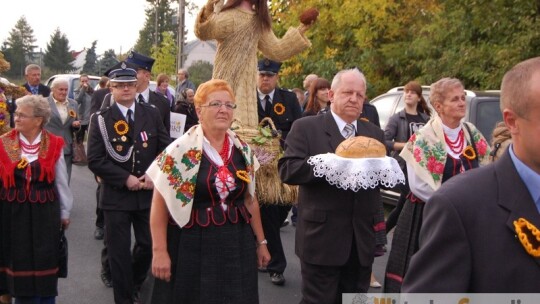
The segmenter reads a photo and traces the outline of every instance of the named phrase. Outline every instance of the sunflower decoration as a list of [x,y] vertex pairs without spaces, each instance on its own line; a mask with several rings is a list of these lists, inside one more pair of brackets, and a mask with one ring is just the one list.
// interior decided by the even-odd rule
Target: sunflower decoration
[[247,171],[243,170],[239,170],[236,172],[236,176],[241,180],[247,183],[250,183],[251,181],[250,177]]
[[463,156],[469,160],[474,160],[476,158],[476,154],[474,150],[471,145],[468,145],[464,150],[462,154],[463,154]]
[[530,222],[523,218],[519,218],[519,219],[513,222],[515,230],[517,234],[518,238],[522,245],[524,247],[528,254],[536,258],[540,258],[540,230]]
[[285,110],[285,106],[281,103],[280,104],[279,102],[275,104],[273,108],[274,112],[278,115],[282,115],[284,114],[286,109]]
[[114,125],[114,129],[119,136],[122,136],[128,133],[129,131],[129,127],[127,122],[123,120],[118,120]]
[[10,117],[7,105],[7,101],[6,97],[2,88],[0,88],[0,135],[1,135],[9,131],[9,123]]
[[69,112],[68,113],[70,117],[75,118],[76,118],[77,114],[73,109],[69,109]]

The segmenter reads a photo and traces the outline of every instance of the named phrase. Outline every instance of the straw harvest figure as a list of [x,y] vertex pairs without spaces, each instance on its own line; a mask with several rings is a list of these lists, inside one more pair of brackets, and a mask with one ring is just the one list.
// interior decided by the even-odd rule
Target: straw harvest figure
[[254,127],[258,125],[256,89],[257,71],[257,51],[261,52],[267,58],[281,62],[295,55],[308,48],[311,44],[304,34],[314,22],[318,14],[317,10],[311,9],[302,14],[301,18],[302,24],[297,28],[291,27],[284,36],[280,39],[275,36],[271,27],[271,21],[266,0],[227,0],[209,0],[198,16],[195,25],[195,35],[202,40],[216,39],[218,43],[218,47],[214,65],[213,78],[226,80],[232,87],[235,93],[238,107],[234,117],[241,121],[245,126]]

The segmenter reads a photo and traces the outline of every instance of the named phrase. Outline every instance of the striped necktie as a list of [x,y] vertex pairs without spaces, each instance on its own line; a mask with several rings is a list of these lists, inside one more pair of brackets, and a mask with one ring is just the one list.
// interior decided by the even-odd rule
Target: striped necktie
[[347,138],[350,138],[354,136],[355,134],[355,128],[353,124],[346,124],[346,125],[343,130],[344,130],[345,136],[343,137]]

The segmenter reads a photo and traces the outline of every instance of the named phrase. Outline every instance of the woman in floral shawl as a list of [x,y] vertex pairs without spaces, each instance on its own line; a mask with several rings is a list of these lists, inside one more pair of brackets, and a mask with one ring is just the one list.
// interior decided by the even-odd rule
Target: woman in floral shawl
[[430,94],[430,101],[437,114],[430,119],[427,124],[411,137],[400,154],[406,162],[411,193],[408,196],[403,210],[397,224],[393,239],[391,251],[388,261],[385,279],[385,292],[392,293],[400,292],[402,280],[407,270],[411,256],[418,250],[418,237],[422,222],[422,213],[424,205],[443,182],[460,173],[470,169],[478,167],[480,163],[488,163],[489,146],[483,136],[472,124],[461,122],[466,113],[466,97],[463,85],[457,78],[444,78],[431,85]]
[[150,218],[150,223],[153,245],[152,273],[157,279],[154,286],[152,303],[258,303],[257,265],[265,267],[270,259],[261,223],[259,209],[255,194],[255,171],[259,165],[248,145],[242,141],[229,129],[233,119],[233,111],[236,107],[233,91],[226,81],[215,79],[200,85],[195,96],[195,104],[200,124],[193,127],[167,147],[165,151],[157,157],[147,171],[155,186]]

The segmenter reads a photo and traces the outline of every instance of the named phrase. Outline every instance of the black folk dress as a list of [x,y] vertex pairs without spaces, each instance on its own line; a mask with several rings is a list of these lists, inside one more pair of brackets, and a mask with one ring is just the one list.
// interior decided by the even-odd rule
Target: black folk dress
[[0,289],[1,294],[8,293],[14,296],[31,296],[48,297],[57,295],[57,281],[60,227],[61,226],[60,205],[54,182],[49,182],[47,178],[40,180],[42,169],[38,160],[29,163],[25,168],[15,168],[15,185],[7,188],[3,186],[0,189]]
[[167,232],[168,251],[171,259],[172,279],[168,284],[156,279],[151,303],[251,304],[258,303],[258,281],[255,236],[249,223],[251,216],[244,205],[244,197],[248,185],[236,176],[237,170],[246,170],[245,161],[240,151],[233,147],[230,162],[227,167],[235,178],[236,188],[230,192],[225,201],[227,207],[223,208],[215,185],[218,168],[204,153],[197,177],[192,214],[189,222],[181,229],[170,221]]

